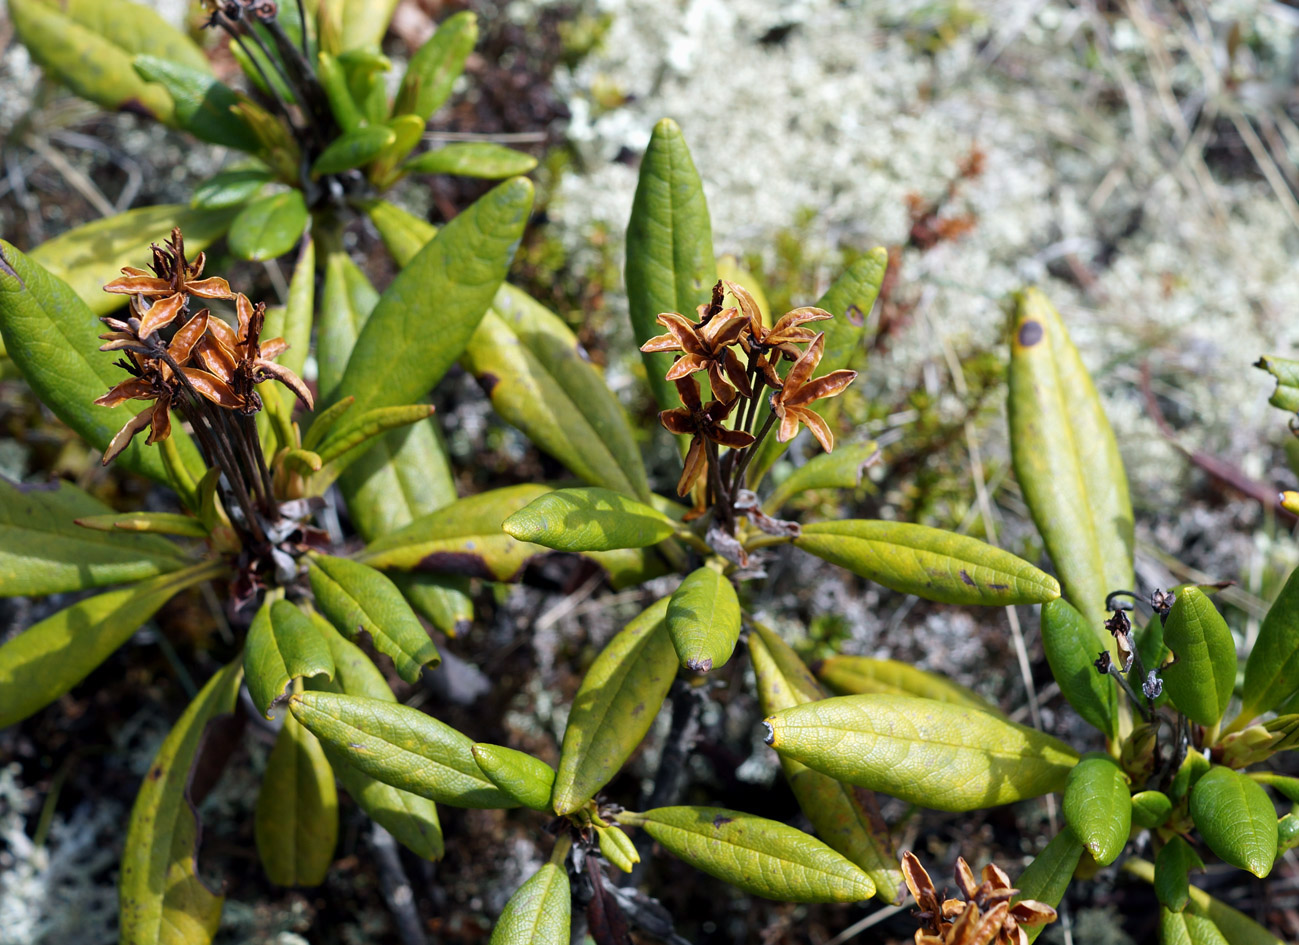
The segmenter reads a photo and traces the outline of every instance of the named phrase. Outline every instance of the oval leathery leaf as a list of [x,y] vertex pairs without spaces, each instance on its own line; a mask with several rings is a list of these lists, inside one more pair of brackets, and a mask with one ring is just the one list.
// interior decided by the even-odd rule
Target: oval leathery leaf
[[705,566],[692,571],[670,597],[666,615],[667,630],[682,666],[697,672],[706,673],[725,664],[733,651],[740,632],[740,610],[738,598],[731,581],[716,568]]
[[766,719],[768,744],[782,754],[841,781],[880,791],[932,809],[962,811],[1008,803],[1060,790],[1079,756],[1068,746],[1043,733],[975,709],[910,696],[873,694],[833,698],[788,708]]
[[318,377],[320,393],[319,402],[337,403],[346,398],[335,397],[334,392],[344,372],[362,328],[378,301],[379,295],[366,276],[344,251],[329,252],[325,259],[321,310],[319,316],[317,347]]
[[488,312],[467,345],[462,362],[487,391],[496,412],[589,484],[621,491],[645,501],[651,500],[643,460],[625,412],[600,375],[582,353],[576,337],[559,317],[510,284],[502,284]]
[[501,530],[503,519],[550,490],[545,486],[526,484],[493,490],[465,498],[421,517],[408,525],[375,540],[358,556],[360,560],[380,569],[421,570],[505,581],[515,579],[529,558],[548,551],[540,546],[518,541]]
[[1159,938],[1161,945],[1234,945],[1224,938],[1220,930],[1208,918],[1189,912],[1175,912],[1161,905],[1160,912],[1160,929]]
[[1115,860],[1127,842],[1131,829],[1132,806],[1127,775],[1109,755],[1090,755],[1085,757],[1069,772],[1063,796],[1063,814],[1074,834],[1085,846],[1099,865],[1106,866]]
[[216,717],[233,711],[238,693],[242,665],[236,660],[214,675],[193,700],[158,749],[132,808],[122,859],[119,883],[120,931],[122,945],[153,945],[160,942],[208,942],[216,934],[223,898],[209,891],[196,874],[199,823],[187,787],[206,727]]
[[424,665],[436,666],[440,660],[436,647],[395,586],[380,572],[360,562],[323,555],[312,555],[308,565],[308,574],[318,608],[348,637],[363,629],[370,634],[376,649],[392,658],[399,675],[409,683],[418,683]]
[[[532,207],[533,187],[526,178],[512,178],[492,190],[450,221],[395,278],[366,320],[332,399],[355,395],[357,411],[410,403],[424,396],[461,354],[504,278]],[[392,372],[394,352],[401,352],[403,371]],[[429,320],[436,306],[437,330],[429,331]]]
[[[70,229],[34,248],[28,257],[66,283],[96,316],[106,314],[126,304],[130,296],[103,291],[103,285],[120,276],[123,266],[137,266],[148,258],[148,247],[152,242],[163,243],[170,235],[173,227],[179,227],[184,235],[186,252],[191,259],[226,232],[237,211],[236,207],[192,208],[179,203],[136,208]],[[99,323],[89,319],[83,332],[85,344],[94,339],[93,347],[81,349],[99,355],[97,334],[103,330]]]
[[816,676],[837,695],[848,695],[872,693],[889,693],[917,696],[937,701],[967,706],[1000,715],[1005,715],[999,708],[969,689],[939,674],[923,670],[901,661],[857,656],[835,655],[816,664]]
[[1132,820],[1137,826],[1146,829],[1153,829],[1160,826],[1166,822],[1172,810],[1172,803],[1166,794],[1156,790],[1148,790],[1133,794],[1131,798],[1132,812]]
[[228,236],[229,249],[242,260],[259,261],[277,258],[293,249],[309,223],[310,217],[301,191],[295,189],[257,198],[245,205],[230,225]]
[[[866,789],[846,785],[791,759],[781,756],[782,767],[800,807],[824,842],[864,870],[876,886],[876,898],[891,904],[897,900],[903,881],[894,847],[874,794]],[[787,707],[824,698],[824,694],[798,655],[774,631],[759,623],[753,623],[747,640],[762,711],[766,716]]]
[[653,604],[628,624],[605,647],[587,671],[570,710],[563,738],[552,799],[554,812],[562,817],[583,807],[614,776],[648,732],[675,677],[679,663],[666,627],[667,598]]
[[1043,605],[1041,613],[1041,633],[1044,650],[1053,675],[1066,699],[1081,717],[1113,741],[1118,737],[1118,702],[1117,685],[1113,677],[1097,672],[1095,661],[1103,646],[1093,628],[1076,608],[1062,597]]
[[396,137],[394,130],[383,125],[370,125],[345,133],[334,140],[313,163],[311,170],[313,176],[336,174],[366,165],[392,144]]
[[[869,316],[881,289],[887,272],[888,252],[884,247],[875,247],[854,261],[832,284],[822,297],[815,303],[817,307],[830,312],[834,318],[817,324],[825,332],[823,356],[812,377],[822,377],[836,370],[849,368],[853,355],[862,350]],[[755,489],[771,466],[792,441],[782,443],[775,437],[768,437],[758,447],[758,452],[750,464],[747,479],[749,487]],[[810,403],[810,409],[830,419],[840,404],[840,397]],[[768,398],[764,397],[754,424],[763,424],[770,411]]]
[[398,180],[402,174],[394,168],[421,142],[427,124],[416,115],[398,115],[387,120],[386,124],[394,133],[394,140],[375,158],[366,172],[377,190],[385,190]]
[[640,826],[669,852],[698,869],[756,895],[775,900],[794,902],[858,902],[874,897],[876,887],[864,871],[820,841],[803,832],[778,822],[736,811],[709,807],[678,806],[652,809],[643,813],[619,815],[620,822]]
[[348,87],[346,75],[337,57],[326,51],[318,52],[318,63],[317,76],[327,98],[331,113],[344,133],[350,133],[364,126],[367,120],[359,108]]
[[[1230,945],[1286,945],[1251,919],[1192,885],[1189,890],[1191,904],[1181,915],[1193,914],[1209,919],[1226,938]],[[1125,860],[1121,868],[1148,883],[1154,883],[1154,865],[1146,860],[1134,857]]]
[[507,903],[492,932],[489,945],[567,945],[570,941],[571,906],[572,895],[567,870],[560,864],[547,862],[515,891]]
[[[356,768],[330,747],[321,745],[343,788],[370,817],[384,827],[401,843],[417,855],[428,860],[439,860],[444,855],[444,842],[435,802],[419,795],[399,789],[374,778]],[[326,620],[312,611],[309,616],[317,630],[330,646],[335,665],[335,677],[331,682],[319,677],[306,681],[308,687],[395,703],[396,699],[380,671],[360,648],[348,641]]]
[[[679,125],[667,117],[656,124],[640,165],[639,176],[626,236],[625,286],[635,342],[638,346],[663,332],[656,319],[659,313],[675,312],[694,320],[697,305],[708,301],[717,278],[710,219],[703,187]],[[671,352],[642,353],[648,382],[661,409],[681,407],[675,384],[664,377],[674,361]]]
[[873,441],[858,443],[838,443],[834,452],[818,454],[796,469],[776,486],[762,507],[770,514],[778,512],[789,500],[805,491],[819,489],[850,489],[859,486],[865,469],[877,461],[880,455],[879,446]]
[[273,601],[268,598],[258,610],[249,628],[244,648],[244,664],[246,683],[254,704],[263,715],[270,719],[270,708],[282,698],[289,683],[292,679],[322,675],[333,678],[334,666],[330,648],[312,623],[297,606],[282,599]]
[[617,825],[605,827],[596,826],[597,838],[601,854],[613,865],[625,873],[631,873],[635,865],[640,862],[639,853],[630,839]]
[[1274,709],[1299,688],[1299,569],[1295,569],[1289,577],[1264,617],[1246,663],[1242,691],[1242,720],[1247,721]]
[[286,715],[268,760],[255,807],[254,834],[259,856],[269,881],[280,886],[318,886],[323,882],[332,862],[338,835],[339,818],[334,773],[318,740],[290,714]]
[[132,62],[137,74],[147,82],[156,83],[166,89],[175,107],[169,123],[204,141],[255,154],[261,147],[259,139],[246,122],[231,108],[248,100],[214,77],[208,69],[198,69],[152,55],[136,55]]
[[478,36],[477,18],[473,12],[464,11],[447,18],[411,58],[394,102],[393,113],[397,115],[412,114],[426,122],[450,95],[455,81],[463,71],[466,60],[476,44]]
[[398,788],[451,806],[487,809],[516,807],[518,803],[485,778],[472,754],[472,739],[416,709],[382,700],[317,691],[292,695],[288,703],[293,716],[350,765],[370,776]]
[[1081,612],[1103,646],[1100,629],[1106,616],[1103,605],[1110,590],[1133,587],[1133,518],[1127,479],[1112,429],[1090,377],[1057,312],[1042,292],[1031,288],[1019,294],[1011,355],[1008,403],[1013,461],[1016,477],[1069,600]]
[[[56,481],[48,486],[16,485],[0,476],[0,597],[45,595],[142,580],[178,570],[188,563],[181,548],[168,540],[148,534],[134,534],[116,529],[108,533],[99,529],[99,523],[110,518],[114,523],[123,518],[87,493],[69,483]],[[183,518],[199,527],[199,536],[207,533],[195,519]]]
[[258,195],[264,186],[274,179],[273,172],[258,164],[253,166],[239,166],[218,172],[205,180],[194,189],[190,205],[194,209],[214,210],[241,206],[249,200]]
[[498,179],[525,174],[536,168],[537,162],[533,156],[505,146],[487,142],[453,143],[418,155],[405,162],[401,169],[406,173],[444,174],[489,179]]
[[398,265],[403,267],[418,253],[420,249],[436,235],[437,228],[430,223],[385,200],[375,200],[366,206],[367,214],[377,229],[385,247]]
[[[104,450],[122,427],[138,412],[138,404],[124,404],[111,408],[96,406],[91,402],[128,377],[109,355],[99,352],[101,326],[85,304],[66,283],[4,241],[0,239],[0,333],[10,359],[42,402],[96,449]],[[171,482],[158,450],[146,447],[143,438],[136,437],[113,462],[165,485]],[[177,423],[171,430],[186,469],[201,476],[204,465],[195,446]]]
[[612,490],[598,487],[582,487],[556,490],[540,496],[502,522],[502,529],[516,539],[563,551],[575,552],[647,547],[673,535],[676,527],[672,519],[657,510]]
[[[1044,903],[1054,908],[1058,907],[1073,876],[1084,849],[1081,843],[1066,824],[1026,868],[1014,882],[1014,887],[1020,891],[1011,901],[1033,900]],[[1031,944],[1047,926],[1020,927]]]
[[202,69],[211,70],[200,50],[152,9],[122,0],[74,0],[56,5],[40,0],[15,0],[8,5],[15,31],[35,60],[52,76],[67,85],[73,92],[109,110],[131,110],[170,124],[173,117],[172,99],[164,88],[139,77],[131,66],[135,53],[152,53]]
[[1249,777],[1222,766],[1215,765],[1196,782],[1190,792],[1189,812],[1204,841],[1217,856],[1228,863],[1262,878],[1270,873],[1277,852],[1277,820],[1274,807],[1263,788]]
[[1299,814],[1292,812],[1281,817],[1278,821],[1278,855],[1299,846]]
[[363,49],[369,47],[377,47],[385,35],[397,4],[397,0],[346,0],[338,5],[342,6],[341,36],[344,50]]
[[1230,699],[1236,678],[1237,654],[1231,631],[1209,598],[1195,587],[1181,590],[1163,623],[1163,642],[1174,654],[1174,660],[1159,672],[1173,705],[1189,718],[1205,726],[1216,725],[1221,719]]
[[1044,603],[1061,596],[1056,580],[1017,556],[973,538],[922,525],[878,520],[842,520],[818,522],[803,526],[801,535],[794,539],[795,546],[875,582],[901,592],[944,603],[998,605]]
[[435,409],[428,403],[378,408],[358,414],[352,411],[331,431],[316,449],[323,462],[339,465],[355,450],[374,438],[388,431],[409,425],[432,415]]
[[1162,906],[1174,912],[1182,912],[1189,901],[1189,872],[1193,869],[1203,869],[1205,865],[1186,840],[1176,834],[1169,838],[1156,857],[1154,880],[1155,891]]
[[1288,800],[1295,804],[1299,804],[1299,778],[1288,777],[1263,771],[1251,772],[1250,777],[1260,783],[1271,787]]
[[[267,311],[262,337],[268,339],[282,337],[288,345],[287,349],[276,358],[275,362],[301,376],[309,355],[315,296],[315,243],[309,236],[303,240],[290,282],[285,307]],[[296,399],[292,391],[285,387],[279,392],[285,406],[292,407]]]
[[169,599],[189,586],[224,575],[227,566],[221,561],[210,561],[85,599],[47,617],[0,645],[0,729],[31,715],[71,689],[117,649]]
[[520,805],[543,812],[549,812],[555,772],[549,765],[529,754],[503,746],[481,743],[472,746],[472,753],[482,773],[499,789],[510,796]]
[[413,609],[449,637],[455,638],[468,632],[474,619],[474,602],[470,595],[471,589],[470,579],[460,576],[395,571],[388,574]]

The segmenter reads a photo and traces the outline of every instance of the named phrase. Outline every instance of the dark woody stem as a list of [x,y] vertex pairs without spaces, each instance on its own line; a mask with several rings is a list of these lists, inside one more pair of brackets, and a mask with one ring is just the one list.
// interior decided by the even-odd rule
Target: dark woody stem
[[296,0],[299,17],[300,26],[300,36],[301,52],[305,62],[308,56],[307,31],[307,21],[305,13],[303,0]]
[[777,413],[773,410],[769,414],[763,426],[752,444],[743,450],[743,455],[732,481],[732,491],[738,490],[743,487],[745,474],[754,455],[772,428],[777,418]]
[[1134,691],[1117,666],[1112,661],[1108,668],[1108,672],[1118,683],[1120,687],[1128,696],[1134,705],[1142,715],[1144,721],[1151,722],[1153,717],[1148,708],[1142,705],[1141,697]]
[[[278,20],[271,19],[264,24],[280,52],[286,67],[295,74],[296,85],[291,85],[297,93],[306,113],[312,121],[314,131],[321,137],[332,122],[332,115],[323,91],[307,58],[291,41]],[[305,43],[305,20],[302,28]],[[321,144],[326,143],[322,137]]]
[[251,416],[245,415],[240,415],[237,422],[241,428],[245,438],[251,447],[254,463],[260,475],[262,489],[266,503],[265,511],[268,517],[275,517],[275,504],[271,476],[263,452],[260,439],[256,429],[256,425]]
[[297,125],[293,120],[287,105],[282,98],[260,62],[253,54],[231,21],[218,11],[215,17],[217,24],[223,28],[240,47],[257,70],[268,93],[275,104],[281,116],[291,128],[297,130]]
[[733,514],[731,496],[724,488],[719,455],[717,444],[705,437],[705,446],[710,486],[714,494],[714,506],[719,512],[721,519],[721,523],[727,531],[733,532]]

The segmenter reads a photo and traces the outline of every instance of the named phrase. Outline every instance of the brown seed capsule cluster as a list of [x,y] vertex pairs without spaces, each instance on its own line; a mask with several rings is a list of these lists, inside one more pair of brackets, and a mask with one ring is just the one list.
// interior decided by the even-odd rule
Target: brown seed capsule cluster
[[914,937],[915,945],[1027,945],[1028,937],[1023,928],[1047,924],[1057,919],[1055,908],[1035,900],[1025,899],[1012,905],[1010,900],[1020,892],[1012,887],[1006,873],[994,864],[986,865],[981,873],[982,883],[976,883],[973,873],[963,858],[957,858],[955,880],[964,898],[940,900],[928,873],[912,853],[905,852],[901,862],[904,878],[918,906],[916,916],[923,924]]
[[[671,311],[656,317],[667,333],[647,340],[640,350],[647,352],[681,352],[665,376],[676,384],[683,406],[661,412],[660,421],[671,432],[692,437],[677,494],[686,496],[700,479],[709,477],[715,501],[737,493],[746,463],[731,456],[724,470],[718,460],[718,446],[738,452],[754,446],[779,421],[778,440],[789,441],[804,424],[828,452],[833,449],[835,437],[822,417],[809,407],[817,400],[841,393],[857,375],[853,370],[837,370],[818,378],[813,377],[824,353],[824,335],[804,326],[808,323],[832,318],[831,313],[810,306],[786,312],[770,329],[764,325],[758,304],[747,290],[734,282],[718,281],[710,302],[698,307],[696,322]],[[771,416],[756,436],[752,430],[765,390],[770,389]],[[712,396],[705,404],[696,374],[703,372],[708,378]],[[794,362],[783,379],[775,368],[781,359]],[[728,293],[737,301],[735,307],[723,305]]]

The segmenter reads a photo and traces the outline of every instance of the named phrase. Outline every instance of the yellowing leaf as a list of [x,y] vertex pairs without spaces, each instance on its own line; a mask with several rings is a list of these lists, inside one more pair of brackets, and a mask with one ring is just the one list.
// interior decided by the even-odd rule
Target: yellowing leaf
[[259,856],[270,882],[284,886],[316,886],[322,883],[332,861],[338,833],[338,810],[334,774],[318,740],[291,715],[287,714],[268,760],[255,808],[254,833]]
[[1040,732],[971,708],[907,696],[877,694],[839,697],[787,708],[766,719],[768,742],[777,752],[841,781],[887,793],[919,805],[940,810],[963,811],[1012,802],[1060,790],[1079,756],[1068,746]]
[[570,941],[571,902],[572,896],[567,872],[562,865],[547,862],[512,895],[493,930],[489,945],[567,945]]
[[926,671],[897,660],[876,659],[862,656],[839,656],[831,656],[817,665],[816,672],[821,681],[838,695],[877,693],[889,693],[916,696],[957,705],[964,705],[994,714],[1003,715],[1000,709],[971,690],[939,674]]
[[705,566],[697,569],[687,576],[670,598],[666,615],[667,629],[682,665],[696,672],[705,673],[722,666],[729,660],[739,636],[741,622],[739,601],[730,579],[712,567]]
[[501,529],[515,538],[563,551],[604,551],[653,545],[675,533],[675,522],[659,511],[611,490],[597,487],[559,489],[540,496],[504,520]]

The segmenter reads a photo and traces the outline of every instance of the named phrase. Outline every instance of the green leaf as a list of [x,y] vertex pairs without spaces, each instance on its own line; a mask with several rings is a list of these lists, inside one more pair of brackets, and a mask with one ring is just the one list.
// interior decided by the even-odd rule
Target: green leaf
[[219,562],[207,562],[124,588],[85,599],[45,618],[0,646],[0,729],[31,715],[71,689],[117,649],[171,597],[191,585],[219,576],[225,567]]
[[670,598],[666,614],[667,629],[681,665],[695,672],[706,673],[725,664],[732,654],[740,632],[740,610],[738,598],[730,579],[712,567],[705,566],[697,569],[687,576]]
[[37,596],[143,580],[183,568],[188,561],[179,547],[164,538],[121,531],[107,532],[77,524],[75,520],[92,520],[104,515],[117,519],[108,507],[70,483],[56,482],[46,487],[16,485],[0,477],[0,598],[20,595]]
[[379,294],[345,251],[329,252],[326,256],[317,344],[318,377],[321,402],[344,400],[334,395],[363,326],[379,300]]
[[308,562],[308,573],[313,593],[320,609],[342,633],[353,637],[359,629],[370,634],[376,649],[392,658],[400,677],[410,683],[419,682],[423,666],[440,663],[437,649],[392,582],[380,572],[360,562],[323,555],[315,555]]
[[648,732],[676,675],[678,661],[666,627],[667,598],[649,607],[615,636],[592,663],[574,699],[563,738],[552,799],[553,810],[562,817],[578,810],[611,780]]
[[653,809],[639,814],[621,814],[620,822],[637,824],[672,854],[702,871],[764,898],[794,902],[859,902],[875,896],[875,885],[864,871],[820,841],[796,829],[768,819],[721,808],[680,806]]
[[1209,919],[1187,912],[1183,913],[1175,912],[1161,906],[1160,913],[1160,945],[1230,945]]
[[957,812],[1004,804],[1060,790],[1079,756],[1068,746],[1036,730],[970,708],[908,696],[873,694],[832,698],[785,709],[766,719],[768,744],[784,755],[841,781],[880,791],[928,808]]
[[1118,739],[1118,702],[1117,685],[1111,676],[1099,673],[1094,664],[1102,646],[1093,628],[1078,610],[1062,597],[1043,605],[1041,613],[1041,631],[1043,646],[1053,675],[1066,699],[1083,719],[1102,732],[1111,741]]
[[337,58],[326,51],[321,50],[318,55],[317,76],[325,93],[333,116],[341,129],[347,134],[364,126],[367,120],[359,108],[349,89],[346,75]]
[[343,0],[342,27],[341,35],[344,49],[349,50],[374,46],[378,46],[386,33],[394,11],[397,5],[397,0]]
[[1245,666],[1241,718],[1246,721],[1274,709],[1299,688],[1299,568],[1289,577],[1264,618]]
[[1217,725],[1228,705],[1236,678],[1237,658],[1234,640],[1227,625],[1209,598],[1196,588],[1190,587],[1179,592],[1171,610],[1163,622],[1163,643],[1173,651],[1175,660],[1160,671],[1165,688],[1174,704],[1184,715],[1205,726]]
[[[335,751],[322,746],[339,781],[347,792],[370,817],[390,832],[398,841],[420,857],[431,860],[441,859],[444,852],[443,838],[435,802],[377,780],[354,767]],[[396,703],[395,698],[382,674],[365,653],[338,633],[329,622],[313,612],[310,617],[317,630],[330,646],[336,669],[334,681],[324,681],[321,676],[307,682],[309,687]]]
[[1292,812],[1285,815],[1278,820],[1278,855],[1299,846],[1299,814]]
[[363,538],[372,540],[391,533],[455,501],[456,491],[446,451],[434,420],[430,419],[392,431],[373,441],[366,451],[347,467],[340,478],[340,485],[354,525]]
[[1263,788],[1249,777],[1222,766],[1215,765],[1196,782],[1190,793],[1189,812],[1204,841],[1215,854],[1228,863],[1262,878],[1270,873],[1277,851],[1277,820],[1274,807]]
[[234,711],[242,667],[236,660],[214,676],[202,689],[172,729],[155,756],[133,806],[124,849],[119,882],[121,942],[125,945],[154,945],[158,943],[208,943],[216,933],[223,899],[206,888],[195,872],[199,825],[187,787],[207,724],[217,716]]
[[338,834],[338,804],[333,772],[319,741],[287,713],[266,766],[255,809],[254,834],[259,856],[270,882],[283,886],[317,886],[323,883],[332,861]]
[[1269,403],[1276,407],[1291,412],[1299,412],[1299,361],[1264,356],[1254,366],[1266,371],[1276,379],[1276,385]]
[[[533,187],[525,178],[515,178],[500,185],[455,217],[399,274],[382,296],[362,329],[332,400],[354,394],[358,411],[413,402],[424,396],[460,355],[488,307],[512,259],[532,207]],[[392,372],[393,359],[399,353],[404,370]],[[429,329],[436,312],[436,330]]]
[[228,244],[232,253],[241,259],[259,261],[277,258],[293,249],[309,223],[309,214],[301,191],[293,189],[255,199],[242,208],[231,224],[228,236]]
[[437,229],[431,224],[384,200],[375,200],[367,206],[366,211],[378,231],[385,246],[399,267],[404,267],[436,235]]
[[574,552],[646,547],[657,543],[674,534],[676,526],[672,519],[655,509],[606,488],[584,487],[557,490],[543,494],[502,522],[504,532],[521,541],[531,542],[558,550]]
[[[1193,886],[1189,889],[1191,904],[1188,911],[1180,915],[1190,914],[1206,918],[1212,922],[1231,945],[1285,945],[1282,941],[1271,934],[1248,917]],[[1149,883],[1154,883],[1154,866],[1148,861],[1135,857],[1126,860],[1121,868]]]
[[231,108],[248,100],[214,77],[208,68],[199,69],[150,55],[139,55],[134,58],[133,65],[137,74],[146,81],[156,83],[166,89],[173,102],[174,112],[169,122],[203,141],[253,153],[260,151],[261,142],[250,126]]
[[[74,520],[78,527],[120,535],[125,534],[162,534],[196,538],[207,538],[210,532],[199,519],[187,515],[172,513],[137,512],[133,513],[109,513],[96,515],[80,516]],[[175,555],[180,551],[169,542],[165,542],[170,552]],[[5,490],[0,485],[0,494]],[[117,546],[117,539],[111,542]],[[0,527],[0,537],[4,530]]]
[[957,705],[962,705],[1004,716],[999,708],[969,689],[939,674],[926,671],[900,661],[857,656],[832,656],[821,662],[815,670],[821,681],[837,694],[846,695],[873,693],[890,693],[916,696]]
[[322,675],[333,678],[334,665],[329,646],[298,607],[282,599],[273,601],[267,599],[259,609],[250,626],[245,644],[244,666],[247,685],[254,704],[263,715],[270,719],[270,708],[284,696],[286,688],[292,679]]
[[[425,121],[414,115],[399,115],[387,120],[386,124],[394,133],[394,141],[378,155],[368,169],[368,174],[376,189],[383,190],[395,183],[402,173],[393,169],[421,142],[426,126]],[[386,99],[380,94],[380,100],[386,104]]]
[[[697,306],[707,301],[717,276],[710,221],[702,184],[681,131],[675,122],[665,118],[656,124],[640,167],[639,178],[627,231],[625,279],[634,340],[638,346],[662,332],[655,319],[659,313],[676,312],[693,319]],[[657,402],[664,410],[681,406],[675,385],[664,378],[674,359],[670,353],[642,353],[648,381]]]
[[[136,208],[114,216],[101,219],[68,230],[32,250],[29,258],[69,285],[96,316],[106,314],[126,304],[129,296],[103,292],[103,285],[119,276],[123,266],[139,266],[149,259],[149,244],[165,242],[174,227],[182,229],[187,254],[191,259],[226,232],[236,213],[233,207],[205,209],[187,207],[181,203]],[[99,323],[93,321],[95,348],[83,350],[99,355],[97,334],[103,330]],[[103,355],[111,366],[112,357]]]
[[460,576],[447,576],[432,574],[393,572],[390,576],[415,611],[433,624],[437,629],[453,638],[462,636],[470,630],[474,616],[473,600],[470,596],[470,579]]
[[1131,798],[1132,812],[1132,820],[1137,826],[1146,829],[1152,829],[1164,825],[1172,811],[1172,803],[1168,796],[1158,790],[1148,790],[1133,794]]
[[1274,774],[1267,772],[1260,771],[1251,773],[1250,777],[1260,783],[1271,787],[1294,804],[1299,804],[1299,778],[1289,777]]
[[191,198],[191,207],[195,209],[214,210],[241,206],[259,193],[265,185],[274,179],[274,175],[264,166],[244,166],[219,172],[208,178],[196,187]]
[[[1072,878],[1084,848],[1068,826],[1063,826],[1060,831],[1034,859],[1013,884],[1019,891],[1012,901],[1017,902],[1029,899],[1044,903],[1054,908],[1058,907]],[[1030,943],[1044,930],[1046,925],[1023,928]]]
[[650,496],[644,465],[626,414],[598,372],[580,352],[577,340],[562,320],[517,288],[503,283],[494,299],[493,306],[468,342],[462,361],[487,391],[497,414],[524,432],[538,447],[555,457],[587,483],[627,493],[646,502]]
[[[275,361],[301,377],[309,354],[315,295],[315,245],[308,235],[302,243],[289,286],[286,304],[282,309],[268,310],[262,337],[268,339],[282,336],[289,346]],[[283,403],[291,409],[296,398],[291,390],[283,389],[280,393]]]
[[1189,871],[1193,869],[1204,869],[1204,863],[1187,842],[1178,834],[1169,838],[1157,855],[1154,878],[1155,891],[1162,906],[1173,912],[1182,912],[1190,901]]
[[1099,865],[1106,866],[1115,860],[1127,842],[1131,828],[1132,807],[1127,777],[1113,758],[1106,756],[1087,756],[1069,772],[1063,796],[1063,812],[1066,821]]
[[[864,870],[876,886],[876,898],[889,903],[897,901],[903,880],[893,844],[873,793],[843,784],[782,755],[782,767],[801,809],[825,843]],[[769,715],[788,707],[825,698],[824,694],[795,652],[774,631],[755,622],[747,639],[763,714]]]
[[170,122],[173,102],[164,88],[141,79],[131,66],[135,53],[148,53],[192,68],[210,72],[210,67],[198,47],[150,8],[123,0],[61,0],[58,5],[40,0],[10,0],[9,11],[16,32],[35,60],[48,72],[79,95],[107,109],[132,111]]
[[333,141],[320,155],[312,165],[311,172],[313,177],[340,173],[366,165],[394,142],[396,137],[394,130],[382,125],[370,125],[345,133]]
[[493,809],[518,806],[513,799],[497,788],[483,775],[472,755],[472,740],[451,727],[415,709],[381,700],[323,692],[306,692],[292,696],[288,706],[295,717],[346,762],[366,774],[402,790],[457,807]]
[[437,149],[425,152],[407,161],[402,168],[406,173],[446,174],[487,179],[497,179],[526,174],[537,166],[537,160],[530,155],[504,146],[486,142],[452,143]]
[[555,776],[554,769],[532,755],[503,746],[480,743],[472,746],[472,753],[481,771],[494,785],[521,805],[538,811],[549,812],[551,808],[551,797]]
[[572,897],[566,868],[549,861],[519,887],[507,903],[493,930],[489,945],[568,945],[570,940],[571,902]]
[[848,489],[857,487],[860,483],[864,470],[879,458],[880,452],[874,440],[862,443],[839,443],[833,453],[820,453],[796,469],[773,490],[763,507],[770,514],[775,514],[795,496],[805,491],[817,489]]
[[471,12],[465,11],[449,17],[441,23],[434,35],[412,56],[394,103],[393,112],[398,115],[413,114],[426,122],[450,95],[455,81],[463,71],[466,60],[476,44],[478,36],[477,17]]
[[339,470],[347,467],[364,452],[364,447],[377,445],[372,441],[386,432],[408,426],[433,414],[434,408],[426,404],[379,408],[360,414],[351,413],[325,439],[316,450],[323,463],[332,464],[331,472],[336,475]]
[[1009,413],[1013,465],[1028,506],[1064,587],[1064,595],[1083,615],[1103,646],[1100,630],[1105,617],[1104,602],[1110,590],[1133,587],[1133,518],[1126,477],[1113,433],[1094,386],[1055,309],[1041,292],[1032,288],[1019,295],[1009,377]]
[[1044,603],[1060,596],[1057,580],[1010,553],[969,537],[921,525],[878,520],[840,520],[814,523],[804,526],[794,545],[888,588],[945,603],[998,605]]
[[[824,353],[813,377],[821,377],[836,370],[848,368],[854,355],[862,349],[867,320],[883,284],[888,264],[888,251],[882,247],[876,247],[857,260],[845,270],[815,305],[829,312],[834,316],[831,320],[816,323],[825,332]],[[770,436],[760,445],[747,474],[748,487],[755,489],[768,469],[789,445]],[[838,409],[839,398],[812,403],[810,409],[830,419]],[[769,400],[764,397],[754,424],[762,424],[770,413]]]
[[500,581],[512,581],[531,557],[547,551],[539,546],[520,542],[502,531],[502,523],[509,516],[549,490],[546,486],[524,484],[486,492],[463,499],[420,518],[405,527],[376,539],[357,558],[379,569],[417,570],[458,574]]

